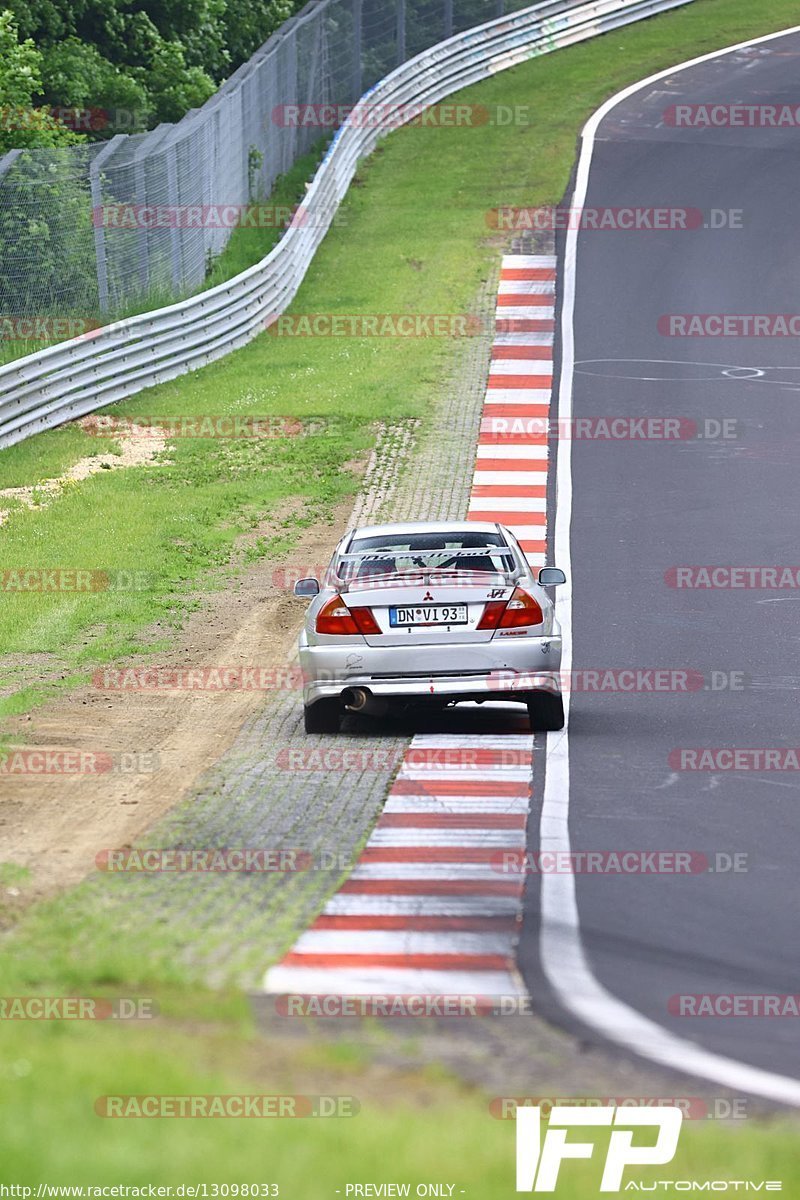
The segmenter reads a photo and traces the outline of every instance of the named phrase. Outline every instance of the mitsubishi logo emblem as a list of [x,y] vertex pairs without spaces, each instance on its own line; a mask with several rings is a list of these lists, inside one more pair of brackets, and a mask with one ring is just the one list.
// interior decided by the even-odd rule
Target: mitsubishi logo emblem
[[428,590],[423,598],[423,601],[432,601],[434,598],[430,592]]

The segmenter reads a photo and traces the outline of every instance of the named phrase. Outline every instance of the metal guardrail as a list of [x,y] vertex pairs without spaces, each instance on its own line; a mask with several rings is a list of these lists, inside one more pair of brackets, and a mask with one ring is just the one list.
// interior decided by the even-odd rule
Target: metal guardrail
[[[0,448],[10,446],[36,433],[56,426],[212,362],[249,342],[290,305],[353,177],[359,160],[369,153],[387,130],[350,121],[339,128],[310,186],[303,205],[279,243],[263,260],[225,283],[179,303],[112,324],[0,367]],[[529,59],[686,4],[694,0],[594,0],[576,5],[573,0],[542,0],[528,9],[463,32],[415,56],[366,92],[359,103],[396,107],[429,105],[458,90]]]

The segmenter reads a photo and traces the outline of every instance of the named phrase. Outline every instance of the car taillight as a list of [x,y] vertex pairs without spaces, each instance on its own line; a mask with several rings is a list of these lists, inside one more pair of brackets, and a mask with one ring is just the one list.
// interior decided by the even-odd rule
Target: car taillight
[[325,604],[318,614],[316,620],[316,632],[323,634],[353,635],[359,633],[363,635],[380,634],[381,631],[370,608],[360,607],[349,608],[338,594]]
[[375,618],[371,609],[367,607],[356,607],[349,609],[359,631],[362,635],[367,635],[380,634],[381,630]]
[[517,628],[542,624],[543,618],[542,610],[537,600],[522,588],[517,587],[508,601],[491,601],[486,604],[484,612],[477,626],[477,630],[490,630],[506,628]]
[[489,630],[496,629],[506,608],[506,601],[489,601],[486,605],[482,616],[476,628],[479,630]]
[[538,601],[522,588],[517,587],[509,600],[505,611],[500,620],[499,627],[506,628],[538,625],[543,622],[543,614]]

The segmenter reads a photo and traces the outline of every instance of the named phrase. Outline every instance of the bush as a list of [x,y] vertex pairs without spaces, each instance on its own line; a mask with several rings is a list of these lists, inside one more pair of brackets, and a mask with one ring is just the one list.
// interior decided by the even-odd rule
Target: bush
[[0,156],[10,149],[30,147],[45,147],[76,143],[81,139],[53,118],[49,111],[33,106],[33,97],[41,92],[42,82],[41,74],[42,56],[30,38],[19,42],[17,26],[10,11],[0,11]]
[[163,121],[178,121],[188,110],[203,104],[235,67],[246,61],[263,42],[301,6],[301,0],[146,0],[133,10],[127,0],[10,0],[10,8],[23,40],[16,50],[26,55],[28,46],[41,56],[36,87],[31,95],[49,107],[106,110],[112,115],[108,123],[88,126],[101,136],[145,128]]

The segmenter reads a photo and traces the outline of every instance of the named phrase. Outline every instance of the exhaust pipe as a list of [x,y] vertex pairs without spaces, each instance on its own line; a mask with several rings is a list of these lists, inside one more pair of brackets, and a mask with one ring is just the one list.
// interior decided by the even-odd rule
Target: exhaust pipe
[[388,711],[389,705],[385,699],[373,695],[368,689],[357,687],[345,689],[342,693],[341,699],[347,711],[377,716],[382,716]]

